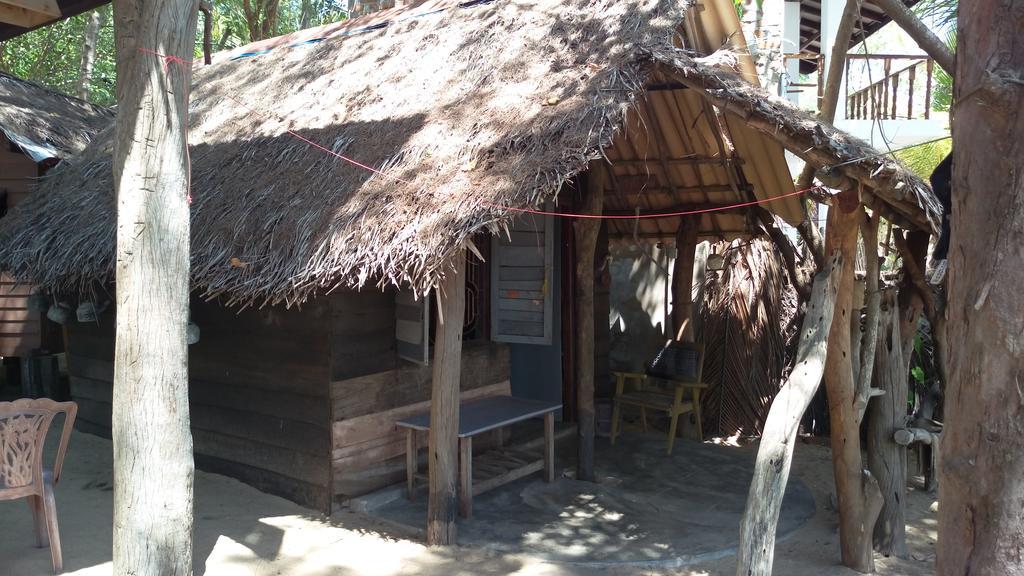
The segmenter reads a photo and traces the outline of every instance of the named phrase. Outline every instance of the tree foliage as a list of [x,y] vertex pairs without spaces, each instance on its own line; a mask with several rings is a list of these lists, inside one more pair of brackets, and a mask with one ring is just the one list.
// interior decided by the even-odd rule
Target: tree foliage
[[[16,76],[42,84],[68,94],[75,94],[79,77],[84,35],[89,13],[85,13],[55,23],[5,42],[0,42],[0,70]],[[111,8],[108,4],[98,10],[105,11],[104,24],[99,30],[93,75],[89,84],[90,101],[111,106],[114,102],[115,77],[114,42]]]
[[[253,41],[347,19],[349,2],[345,0],[212,0],[212,44],[215,51],[235,48]],[[79,78],[84,36],[89,12],[54,23],[0,44],[0,70],[25,79],[34,81],[68,94],[75,94]],[[96,60],[89,84],[89,101],[104,105],[113,105],[116,79],[114,55],[114,38],[110,4],[98,9],[105,12],[97,41]],[[196,43],[196,58],[201,57],[201,36]]]

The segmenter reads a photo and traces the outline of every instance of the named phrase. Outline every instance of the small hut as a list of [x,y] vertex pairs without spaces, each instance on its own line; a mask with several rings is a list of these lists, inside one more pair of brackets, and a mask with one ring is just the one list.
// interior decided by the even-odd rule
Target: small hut
[[[96,133],[110,124],[113,114],[109,110],[13,76],[0,72],[0,218],[30,195],[36,180],[61,161],[82,152]],[[21,357],[40,347],[53,349],[61,347],[59,333],[53,339],[52,330],[46,330],[39,310],[29,311],[28,297],[32,290],[31,285],[16,285],[6,273],[0,276],[0,324],[0,357]]]
[[[564,401],[568,419],[577,400],[576,370],[594,359],[574,355],[579,296],[601,282],[575,276],[576,264],[596,257],[579,246],[580,228],[551,214],[590,210],[609,215],[715,210],[687,221],[691,237],[731,238],[757,232],[749,204],[756,202],[792,223],[802,216],[778,138],[815,161],[812,140],[824,139],[821,150],[835,165],[863,153],[866,147],[788,108],[779,116],[759,103],[767,95],[744,85],[733,57],[724,70],[693,58],[724,46],[745,50],[731,1],[706,2],[701,11],[676,0],[520,0],[457,2],[423,2],[254,44],[215,56],[214,64],[194,70],[189,133],[192,168],[191,317],[202,336],[190,349],[190,398],[196,464],[319,509],[403,479],[405,445],[393,422],[430,406],[433,287],[450,279],[454,260],[466,258],[465,286],[439,294],[437,300],[466,299],[459,375],[450,375],[464,398],[510,393]],[[38,193],[0,224],[0,265],[66,299],[108,301],[114,272],[115,210],[111,164],[113,137],[108,132],[72,163],[47,177]],[[111,309],[96,322],[67,325],[72,394],[79,403],[82,429],[109,434],[114,324]],[[928,226],[927,188],[909,179],[889,211],[918,226]],[[676,238],[683,219],[620,220],[599,235],[629,234]],[[894,163],[876,157],[844,165],[844,175],[877,170],[880,199],[894,197],[887,186],[905,175]],[[606,197],[603,208],[593,210],[596,190]],[[746,106],[749,116],[724,114]]]

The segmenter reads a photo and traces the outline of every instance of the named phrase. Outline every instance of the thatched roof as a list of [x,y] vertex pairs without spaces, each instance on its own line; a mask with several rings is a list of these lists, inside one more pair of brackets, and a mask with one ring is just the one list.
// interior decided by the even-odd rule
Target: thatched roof
[[[555,198],[563,183],[603,155],[626,124],[652,75],[662,74],[667,54],[700,68],[676,43],[687,4],[674,0],[507,0],[485,3],[425,3],[392,13],[388,26],[367,32],[353,20],[316,42],[274,41],[278,46],[266,52],[263,45],[246,49],[253,57],[224,58],[195,71],[190,110],[192,177],[192,285],[209,297],[225,295],[228,303],[295,303],[340,285],[360,286],[367,281],[429,287],[444,273],[447,258],[478,230],[498,231],[515,212],[506,207],[538,207]],[[79,292],[112,278],[115,226],[110,134],[101,137],[77,162],[47,178],[39,192],[0,222],[0,268],[57,292]],[[385,173],[376,174],[331,156],[296,138],[296,134]]]
[[53,90],[32,82],[0,72],[0,132],[37,162],[53,158],[63,159],[82,152],[96,134],[111,123],[114,115],[110,110]]

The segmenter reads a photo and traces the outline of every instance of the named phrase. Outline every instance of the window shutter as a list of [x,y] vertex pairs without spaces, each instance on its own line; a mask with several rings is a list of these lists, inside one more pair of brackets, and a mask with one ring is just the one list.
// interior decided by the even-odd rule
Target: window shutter
[[492,240],[491,325],[491,340],[497,342],[537,344],[550,344],[552,340],[552,301],[551,288],[553,269],[553,216],[525,215],[511,221],[509,237],[498,235]]
[[431,297],[427,294],[416,300],[411,291],[398,291],[395,298],[396,332],[396,346],[398,355],[402,358],[423,365],[429,365],[429,323],[430,313],[429,309]]

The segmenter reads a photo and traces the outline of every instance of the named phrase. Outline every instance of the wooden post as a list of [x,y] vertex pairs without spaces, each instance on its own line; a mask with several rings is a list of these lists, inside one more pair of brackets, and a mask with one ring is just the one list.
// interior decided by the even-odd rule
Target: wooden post
[[408,500],[413,500],[415,496],[415,489],[416,475],[418,471],[417,436],[417,431],[410,427],[407,431],[406,454],[407,488],[406,488]]
[[913,107],[914,89],[916,64],[908,68],[908,119],[913,119]]
[[459,467],[459,490],[458,499],[460,516],[468,519],[472,517],[473,507],[472,459],[472,437],[467,436],[459,439],[459,453],[460,458]]
[[841,255],[835,251],[829,260],[827,266],[815,275],[809,304],[802,323],[795,368],[772,402],[764,427],[755,465],[754,473],[741,526],[740,541],[736,576],[770,576],[772,571],[776,529],[789,472],[799,422],[819,386],[824,370],[827,340],[833,318],[837,293],[845,272]]
[[829,214],[826,238],[826,250],[831,253],[838,250],[843,256],[844,272],[837,294],[835,314],[829,336],[825,371],[831,426],[831,446],[840,519],[840,537],[842,564],[860,572],[869,573],[874,571],[873,552],[871,535],[882,501],[877,482],[863,469],[859,430],[859,420],[854,406],[855,390],[851,352],[850,318],[852,313],[854,271],[859,223],[863,215],[856,189],[847,189],[836,196]]
[[[594,383],[595,364],[594,347],[595,331],[594,286],[595,281],[594,262],[597,241],[600,230],[601,219],[577,219],[574,223],[576,255],[576,331],[578,451],[577,480],[593,481],[595,428]],[[581,213],[588,214],[602,214],[605,170],[593,163],[587,174]],[[571,331],[575,327],[566,327]]]
[[[885,393],[877,388],[872,388],[872,379],[875,362],[880,311],[881,295],[879,289],[880,263],[878,256],[878,231],[880,215],[876,212],[870,219],[862,219],[861,227],[866,265],[865,299],[866,303],[865,328],[862,335],[859,329],[856,334],[863,339],[857,354],[852,357],[852,361],[859,362],[858,368],[855,372],[857,383],[855,406],[858,423],[862,421],[871,398]],[[859,317],[855,322],[859,325]]]
[[700,220],[693,217],[682,217],[679,221],[676,237],[676,243],[677,253],[673,269],[672,284],[672,291],[673,303],[672,310],[673,330],[676,341],[687,342],[694,342],[695,338],[693,324],[692,279]]
[[894,120],[897,118],[898,108],[898,100],[899,78],[898,74],[893,77],[892,83],[892,87],[893,95],[891,106],[892,104],[892,112],[891,116]]
[[886,556],[907,557],[905,529],[906,472],[907,454],[906,447],[898,444],[894,439],[895,434],[904,425],[907,415],[908,371],[902,352],[902,340],[900,332],[900,310],[894,289],[885,291],[875,356],[874,380],[877,388],[886,391],[883,396],[871,402],[869,409],[867,448],[869,470],[877,478],[883,499],[882,509],[874,528],[873,537],[875,549]]
[[926,87],[924,107],[924,119],[930,119],[930,110],[932,103],[933,75],[934,77],[934,61],[929,58],[926,63]]
[[549,412],[544,414],[544,476],[545,482],[552,483],[555,479],[555,466],[554,443],[554,412]]
[[882,118],[888,118],[889,100],[889,92],[888,88],[890,83],[891,68],[892,58],[884,58],[884,76],[881,84],[882,88]]
[[458,438],[462,332],[465,310],[465,249],[460,249],[452,256],[451,265],[437,289],[439,302],[435,338],[433,365],[428,467],[429,479],[429,496],[427,518],[427,545],[454,545],[456,538],[456,484],[458,468]]

